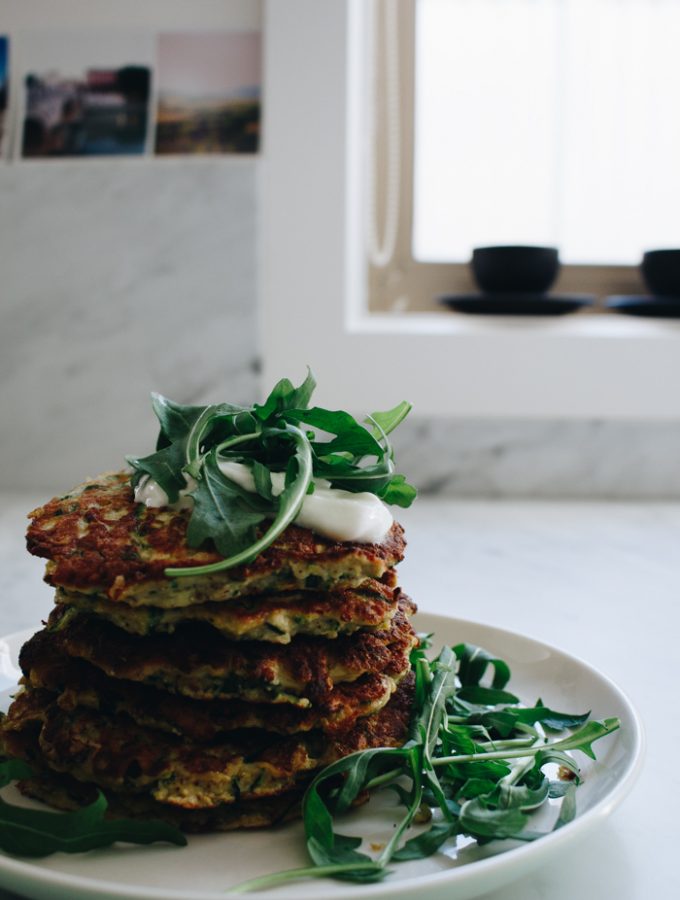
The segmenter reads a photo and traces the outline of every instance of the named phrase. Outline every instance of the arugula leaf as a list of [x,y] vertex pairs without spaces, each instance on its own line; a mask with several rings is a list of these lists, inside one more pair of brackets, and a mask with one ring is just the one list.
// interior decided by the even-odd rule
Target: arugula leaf
[[483,840],[510,838],[522,830],[528,821],[528,816],[516,807],[502,808],[491,805],[485,801],[484,794],[464,803],[462,807],[459,822],[462,832]]
[[[188,842],[180,831],[164,822],[121,819],[108,820],[104,818],[107,808],[107,802],[103,794],[99,793],[96,800],[89,805],[70,813],[58,813],[15,806],[0,797],[0,848],[10,854],[35,858],[48,856],[56,852],[76,853],[110,845],[117,842],[148,844],[161,841],[183,846]],[[0,785],[4,786],[13,780],[31,777],[33,773],[30,767],[18,760],[12,759],[0,763]]]
[[417,493],[415,488],[407,482],[404,475],[396,474],[381,488],[377,492],[379,497],[386,503],[404,508],[408,508],[414,500]]
[[[144,477],[157,482],[173,504],[188,492],[194,501],[187,532],[189,547],[200,547],[210,542],[225,559],[209,567],[186,567],[165,570],[168,578],[213,573],[250,561],[272,543],[297,514],[304,495],[313,490],[312,478],[329,479],[332,487],[354,492],[369,491],[385,502],[407,508],[417,493],[401,474],[394,473],[393,452],[387,436],[405,417],[411,406],[404,402],[385,412],[373,413],[366,428],[347,412],[308,406],[317,382],[309,370],[304,382],[296,388],[288,379],[279,380],[263,404],[256,404],[249,408],[229,403],[185,407],[157,394],[152,395],[152,405],[161,426],[154,454],[125,457],[133,469],[132,486],[136,488]],[[220,471],[220,463],[233,461],[250,467],[256,487],[251,498]],[[286,472],[286,489],[277,497],[272,490],[272,474]]]
[[376,437],[389,434],[392,431],[405,419],[412,407],[409,403],[403,401],[390,410],[383,412],[373,412],[367,418],[367,422],[374,426],[374,432]]
[[200,546],[206,539],[212,539],[218,551],[226,557],[239,553],[254,543],[256,539],[256,528],[269,514],[269,506],[258,494],[247,491],[223,475],[217,464],[216,451],[212,450],[207,456],[203,464],[202,475],[191,495],[194,501],[194,512],[188,525],[187,540],[193,546]]
[[275,386],[263,405],[256,404],[253,408],[254,413],[261,421],[266,422],[277,413],[296,408],[305,409],[308,405],[316,385],[314,376],[308,367],[308,373],[304,382],[296,389],[288,379],[281,379]]
[[348,413],[339,410],[333,411],[317,407],[306,409],[292,409],[284,412],[281,417],[294,424],[305,424],[335,436],[334,440],[312,442],[312,446],[319,457],[339,452],[352,454],[360,458],[366,455],[372,455],[382,459],[385,450],[368,430],[357,422],[355,418]]
[[569,736],[550,744],[550,751],[564,751],[578,749],[592,759],[597,759],[591,745],[596,741],[620,727],[620,722],[618,718],[613,717],[598,721],[590,721]]
[[478,686],[490,665],[495,670],[491,687],[502,690],[510,679],[510,669],[505,661],[495,658],[483,649],[471,644],[460,644],[453,648],[460,662],[459,667],[459,676],[462,687]]
[[[184,576],[188,573],[198,575],[209,574],[251,561],[277,538],[293,520],[297,514],[307,492],[312,476],[312,459],[309,443],[300,430],[288,424],[285,434],[293,440],[296,448],[294,455],[291,459],[291,471],[295,472],[277,499],[278,509],[272,523],[262,536],[256,538],[243,549],[239,549],[220,562],[203,566],[188,568],[170,568],[165,570],[166,575],[170,577]],[[214,531],[225,519],[226,509],[217,509],[214,515],[215,521],[209,524],[210,536],[214,539]],[[206,501],[209,510],[216,510],[217,494],[213,502],[211,490],[210,496]],[[196,512],[195,508],[188,527],[190,533]],[[258,496],[252,493],[250,503],[258,502]],[[196,539],[203,535],[200,531]],[[246,524],[249,517],[245,516]],[[222,533],[223,537],[226,529]]]
[[535,809],[544,803],[550,793],[550,784],[547,778],[543,777],[539,787],[532,788],[527,785],[517,785],[501,781],[495,791],[489,792],[488,796],[493,799],[498,808],[505,809],[515,808],[524,811]]
[[458,697],[463,700],[468,701],[474,704],[486,704],[488,705],[506,703],[519,703],[519,698],[507,691],[494,688],[487,688],[476,684],[463,687],[458,693]]
[[255,486],[258,494],[266,500],[272,502],[274,498],[272,487],[271,474],[270,470],[256,459],[252,466],[252,470]]
[[157,444],[157,449],[161,449],[174,441],[182,439],[202,413],[204,408],[199,406],[187,406],[176,403],[156,392],[152,392],[151,397],[153,410],[160,424],[160,432]]
[[4,787],[12,781],[28,778],[33,775],[33,771],[25,762],[12,758],[0,760],[0,788]]
[[394,853],[392,860],[399,861],[418,860],[433,855],[448,840],[459,832],[459,822],[441,821],[436,823],[428,830],[409,840],[398,850]]
[[566,786],[563,796],[559,814],[552,829],[557,830],[574,819],[576,815],[576,792],[577,784],[574,782],[569,782]]
[[170,503],[175,503],[179,498],[179,491],[186,489],[187,483],[183,470],[185,452],[183,443],[167,444],[161,449],[146,457],[140,458],[129,456],[125,459],[135,470],[132,480],[133,487],[137,486],[142,477],[146,476],[156,481],[167,495]]

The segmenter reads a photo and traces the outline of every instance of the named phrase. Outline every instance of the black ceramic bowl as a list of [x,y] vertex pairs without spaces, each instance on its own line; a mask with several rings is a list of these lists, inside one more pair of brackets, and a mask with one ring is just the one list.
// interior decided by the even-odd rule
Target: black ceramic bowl
[[493,293],[517,292],[540,293],[547,291],[553,283],[559,270],[558,250],[556,248],[535,246],[493,246],[474,249],[471,264],[474,276],[481,291]]
[[680,297],[680,249],[661,249],[644,252],[641,271],[645,282],[650,291],[656,296]]

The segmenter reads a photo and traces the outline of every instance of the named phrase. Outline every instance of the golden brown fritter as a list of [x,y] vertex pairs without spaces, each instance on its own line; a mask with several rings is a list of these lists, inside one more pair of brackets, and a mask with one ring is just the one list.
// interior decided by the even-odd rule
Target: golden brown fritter
[[117,792],[145,794],[164,804],[191,809],[204,809],[256,798],[273,796],[294,790],[316,770],[351,752],[378,746],[400,746],[405,740],[409,724],[414,678],[409,675],[399,687],[392,701],[375,715],[360,719],[336,741],[316,732],[279,738],[263,731],[236,732],[220,741],[200,745],[176,736],[138,726],[126,716],[109,716],[79,708],[66,718],[49,691],[27,689],[17,696],[1,726],[4,744],[9,752],[29,762]]
[[353,633],[359,629],[379,630],[388,628],[397,608],[398,591],[373,578],[354,588],[338,588],[329,592],[310,590],[241,598],[225,603],[204,603],[191,606],[165,609],[153,606],[133,606],[120,602],[112,602],[96,595],[57,589],[56,602],[96,615],[133,634],[173,633],[191,621],[209,624],[229,640],[248,640],[287,643],[298,634],[332,638]]
[[355,586],[369,578],[386,579],[390,585],[396,583],[390,570],[403,558],[405,544],[402,528],[396,522],[382,544],[367,544],[335,541],[293,525],[251,563],[211,575],[166,578],[163,571],[168,567],[184,568],[217,562],[222,558],[211,548],[193,549],[187,545],[186,536],[189,511],[166,508],[151,509],[135,502],[127,473],[111,473],[80,485],[64,497],[56,498],[32,512],[26,543],[31,554],[47,558],[46,581],[55,586],[104,595],[110,600],[139,605],[174,607],[231,599],[236,596],[312,588],[328,590],[338,585]]
[[34,636],[24,657],[26,683],[34,688],[42,688],[53,692],[64,715],[69,715],[78,706],[113,714],[125,713],[139,724],[185,736],[194,741],[208,741],[232,730],[248,728],[261,728],[280,735],[317,729],[331,735],[351,728],[357,718],[377,712],[389,701],[400,676],[392,677],[382,674],[368,674],[350,683],[336,685],[324,701],[312,707],[302,708],[286,704],[262,704],[233,700],[196,700],[130,681],[110,678],[99,669],[83,660],[70,658],[59,653],[49,632],[43,631]]
[[317,737],[281,737],[262,732],[231,735],[223,741],[209,744],[196,744],[183,738],[139,726],[124,716],[107,716],[85,709],[77,709],[66,717],[49,692],[29,690],[19,694],[11,706],[3,726],[5,745],[14,756],[25,753],[26,733],[35,734],[36,720],[40,721],[37,761],[55,771],[68,773],[80,781],[93,782],[104,788],[135,793],[148,793],[156,800],[188,808],[205,808],[244,799],[275,795],[293,789],[301,775],[319,767],[325,744]]
[[[63,654],[87,660],[111,677],[135,681],[198,699],[240,699],[254,702],[287,703],[303,707],[323,703],[337,684],[354,681],[365,674],[384,674],[394,678],[409,670],[409,652],[418,642],[408,618],[416,609],[413,603],[403,592],[389,631],[363,632],[329,641],[321,638],[299,637],[286,646],[261,642],[229,642],[211,628],[198,623],[188,623],[180,634],[136,637],[106,622],[64,607],[57,607],[50,615],[47,628],[56,648]],[[23,672],[29,671],[35,651],[32,639],[22,649],[19,661]]]
[[[286,822],[299,816],[301,799],[304,791],[303,787],[294,791],[274,796],[221,805],[211,808],[190,810],[156,801],[149,796],[106,790],[108,805],[107,815],[111,818],[161,819],[188,833],[225,832],[238,829],[270,827]],[[98,790],[95,785],[79,782],[68,775],[45,770],[34,777],[20,782],[18,786],[22,793],[61,810],[74,810],[95,800]]]

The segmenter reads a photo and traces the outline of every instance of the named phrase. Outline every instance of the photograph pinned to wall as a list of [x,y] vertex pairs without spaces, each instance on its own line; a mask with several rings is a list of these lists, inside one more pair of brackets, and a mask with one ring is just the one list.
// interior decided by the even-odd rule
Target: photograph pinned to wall
[[258,151],[260,138],[261,52],[261,33],[255,31],[241,32],[234,31],[211,33],[163,33],[158,36],[157,69],[158,102],[156,116],[155,153],[160,155],[173,154],[252,154]]
[[152,33],[87,30],[55,30],[49,32],[31,31],[22,36],[20,57],[23,109],[17,153],[21,158],[118,156],[143,154],[148,146],[150,127],[149,118],[154,42]]
[[9,105],[9,39],[7,36],[0,34],[0,157],[3,157],[7,143],[7,135],[9,123],[8,107]]

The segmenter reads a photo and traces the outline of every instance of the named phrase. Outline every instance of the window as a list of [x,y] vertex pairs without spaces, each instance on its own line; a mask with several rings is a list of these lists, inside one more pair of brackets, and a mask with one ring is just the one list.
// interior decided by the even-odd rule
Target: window
[[400,398],[410,399],[419,415],[594,418],[680,419],[680,323],[610,315],[590,315],[511,321],[450,315],[436,310],[405,315],[368,312],[366,285],[365,183],[366,85],[367,0],[265,0],[265,34],[264,145],[260,171],[260,341],[264,385],[284,375],[301,380],[308,363],[319,377],[318,403],[361,411],[388,407]]
[[[680,203],[680,120],[673,114],[680,80],[680,60],[675,47],[680,27],[680,4],[673,0],[397,0],[379,0],[376,43],[381,61],[378,111],[391,127],[379,129],[378,210],[387,210],[376,227],[387,243],[394,203],[394,139],[400,142],[399,218],[390,268],[385,268],[384,252],[372,269],[372,309],[428,309],[436,293],[472,288],[466,264],[475,245],[510,243],[558,245],[564,267],[559,289],[601,293],[641,291],[636,267],[645,248],[680,245],[677,213]],[[390,93],[395,91],[394,42],[399,60],[400,119],[398,133],[390,121]],[[399,10],[398,29],[390,19]]]

